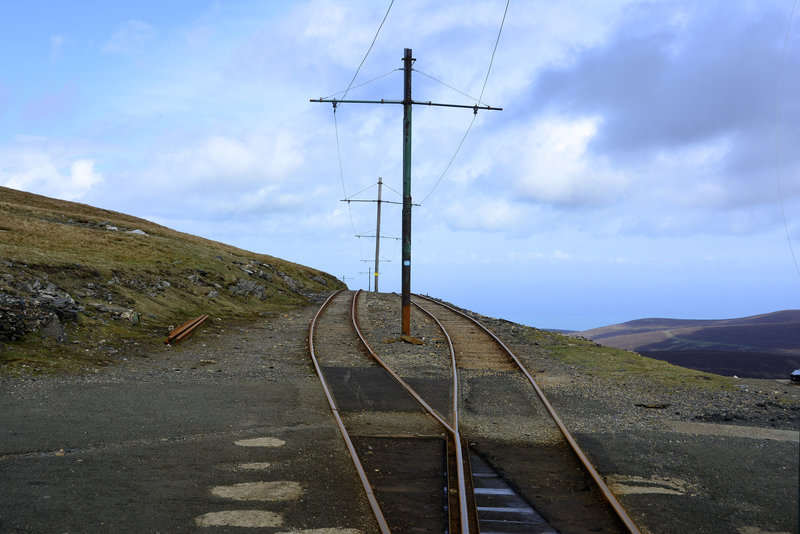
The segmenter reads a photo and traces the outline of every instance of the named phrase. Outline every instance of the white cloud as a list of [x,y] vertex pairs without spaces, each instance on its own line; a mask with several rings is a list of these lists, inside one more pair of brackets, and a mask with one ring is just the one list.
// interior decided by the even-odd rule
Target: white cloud
[[455,200],[444,209],[444,215],[447,222],[452,229],[456,230],[475,231],[473,230],[494,232],[499,231],[514,231],[514,227],[524,219],[524,210],[518,205],[514,205],[503,199],[472,198],[461,200]]
[[516,180],[516,186],[522,197],[533,201],[567,205],[591,205],[602,204],[615,199],[628,183],[625,175],[610,168],[603,158],[592,155],[587,149],[588,144],[592,141],[602,124],[600,117],[591,117],[572,119],[555,116],[546,116],[537,119],[520,132],[512,143],[514,156],[519,158],[519,174]]
[[155,29],[149,24],[140,20],[135,19],[131,19],[120,25],[108,40],[103,44],[102,49],[103,53],[129,56],[141,53],[146,43],[155,37]]
[[50,39],[51,47],[50,62],[55,63],[63,59],[63,50],[64,46],[67,42],[66,38],[61,35],[51,35]]
[[94,169],[95,162],[91,159],[76,159],[70,162],[68,158],[51,153],[44,149],[33,146],[20,146],[14,151],[3,151],[0,155],[0,165],[4,176],[3,185],[11,188],[39,193],[43,195],[69,200],[76,200],[85,196],[94,186],[103,181],[103,176]]

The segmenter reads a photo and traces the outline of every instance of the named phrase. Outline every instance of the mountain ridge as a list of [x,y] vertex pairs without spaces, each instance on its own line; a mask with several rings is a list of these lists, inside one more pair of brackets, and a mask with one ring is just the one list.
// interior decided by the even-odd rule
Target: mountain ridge
[[800,310],[783,310],[739,318],[702,320],[657,318],[644,318],[574,333],[570,335],[588,338],[603,345],[635,351],[645,355],[672,363],[719,374],[767,378],[784,377],[795,368],[800,367]]

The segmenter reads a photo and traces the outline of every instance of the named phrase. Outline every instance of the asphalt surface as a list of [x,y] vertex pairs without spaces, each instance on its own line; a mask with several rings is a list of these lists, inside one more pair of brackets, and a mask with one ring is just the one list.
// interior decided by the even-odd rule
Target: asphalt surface
[[305,348],[305,330],[313,308],[255,326],[224,326],[213,322],[179,348],[164,347],[151,357],[128,362],[90,376],[71,378],[0,380],[0,532],[252,532],[255,526],[270,532],[313,532],[348,533],[373,531],[368,505],[312,368],[301,356]]

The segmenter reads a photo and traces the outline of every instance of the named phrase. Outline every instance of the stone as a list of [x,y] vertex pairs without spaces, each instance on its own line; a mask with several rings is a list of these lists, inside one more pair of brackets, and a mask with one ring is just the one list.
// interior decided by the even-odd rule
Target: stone
[[53,314],[49,322],[42,327],[40,331],[41,336],[45,338],[50,338],[54,339],[60,343],[66,341],[66,335],[63,327],[58,318],[59,315]]

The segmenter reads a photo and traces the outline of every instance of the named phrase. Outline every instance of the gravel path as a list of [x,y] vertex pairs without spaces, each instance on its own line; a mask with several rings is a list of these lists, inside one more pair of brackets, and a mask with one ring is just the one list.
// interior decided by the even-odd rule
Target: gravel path
[[[331,528],[330,533],[371,532],[366,505],[306,353],[306,332],[316,305],[251,323],[229,323],[212,319],[183,346],[159,348],[146,358],[130,358],[121,364],[79,377],[0,378],[0,494],[0,532],[70,532],[108,530],[127,532],[223,532],[226,527],[198,526],[204,521],[223,521],[227,510],[248,509],[251,517],[267,521],[270,512],[281,516],[281,526],[264,527],[266,533]],[[526,364],[561,416],[641,529],[649,533],[706,532],[753,534],[796,531],[800,389],[785,381],[743,380],[734,391],[708,391],[685,386],[666,388],[643,378],[609,382],[552,359],[543,347],[531,343],[523,327],[502,320],[481,318]],[[399,296],[383,295],[364,301],[362,326],[383,355],[409,374],[444,379],[445,368],[419,355],[441,353],[437,330],[414,313],[413,331],[427,345],[385,342],[399,336]],[[233,501],[212,492],[213,487],[282,480],[298,482],[302,496],[274,502]],[[234,445],[238,440],[275,437],[286,443],[283,447],[254,449]],[[245,464],[259,465],[268,471],[251,471]],[[332,506],[324,502],[334,491],[337,498]]]

